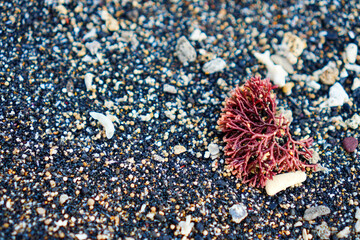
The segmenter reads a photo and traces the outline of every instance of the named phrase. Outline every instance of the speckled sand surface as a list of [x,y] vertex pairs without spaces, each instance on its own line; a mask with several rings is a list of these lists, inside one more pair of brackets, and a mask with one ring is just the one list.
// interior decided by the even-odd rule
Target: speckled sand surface
[[[360,234],[355,232],[355,213],[359,203],[360,162],[357,152],[347,153],[341,145],[345,137],[359,137],[358,123],[360,88],[356,88],[360,72],[343,69],[349,68],[344,52],[349,43],[358,44],[360,37],[359,0],[339,1],[301,0],[281,1],[194,1],[48,0],[44,1],[16,0],[0,0],[0,239],[255,239],[302,239],[339,238],[338,232],[347,233],[349,239],[360,239]],[[306,47],[293,66],[293,72],[287,76],[285,89],[275,89],[279,106],[292,111],[291,130],[295,139],[314,137],[313,148],[320,154],[319,164],[328,171],[307,172],[307,180],[300,186],[283,191],[273,196],[268,196],[265,191],[242,184],[225,168],[222,135],[216,128],[223,102],[231,89],[256,74],[265,77],[268,69],[253,56],[255,52],[263,53],[268,49],[273,56],[287,31],[306,41]],[[327,98],[334,80],[341,84],[350,99],[342,106],[327,108],[319,107]],[[175,54],[177,42],[181,36],[185,36],[197,52],[196,60],[183,64]],[[108,139],[101,123],[90,116],[90,112],[103,113],[114,125],[114,135]],[[202,69],[205,63],[217,57],[223,59],[227,66],[219,72],[205,74]],[[331,212],[309,221],[303,219],[306,209],[321,205],[328,207]],[[229,210],[235,203],[245,207],[248,215],[239,223],[233,222]],[[332,60],[335,64],[325,79],[315,82],[314,72],[325,67]],[[354,64],[360,64],[359,55]]]

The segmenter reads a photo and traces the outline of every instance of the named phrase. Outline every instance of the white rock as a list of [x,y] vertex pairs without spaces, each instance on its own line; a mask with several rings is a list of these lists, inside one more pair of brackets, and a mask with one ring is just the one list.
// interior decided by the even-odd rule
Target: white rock
[[89,50],[92,55],[96,55],[96,54],[101,47],[101,45],[98,41],[94,41],[92,42],[87,42],[85,45],[85,47]]
[[110,139],[113,137],[115,130],[114,125],[110,118],[107,116],[106,116],[103,114],[95,112],[90,112],[90,116],[99,121],[102,126],[104,127],[106,134],[107,138]]
[[211,143],[208,145],[208,151],[209,151],[211,155],[215,155],[219,154],[220,150],[219,151],[219,146],[217,144]]
[[344,67],[340,73],[340,78],[347,78],[349,75],[345,68]]
[[335,235],[339,238],[347,238],[351,232],[350,229],[350,227],[345,227],[343,230],[336,234],[338,235]]
[[187,39],[185,36],[183,36],[178,39],[176,47],[176,54],[180,61],[181,62],[185,65],[187,65],[188,62],[192,62],[195,61],[197,56],[196,51],[195,49]]
[[355,218],[358,220],[360,220],[360,209],[358,206],[356,209]]
[[303,182],[306,180],[306,173],[301,171],[295,171],[297,172],[292,172],[275,175],[272,180],[267,180],[266,184],[265,189],[268,195],[272,196],[281,191],[284,190],[289,187]]
[[93,79],[95,76],[94,74],[90,73],[86,73],[84,79],[87,91],[89,91],[93,88],[92,83]]
[[350,99],[348,95],[340,83],[337,82],[330,88],[329,93],[329,99],[328,99],[321,104],[320,103],[320,108],[332,107],[337,106],[341,106]]
[[356,77],[355,79],[354,77],[353,83],[351,89],[353,91],[358,88],[360,87],[360,79]]
[[355,71],[356,73],[360,73],[360,65],[347,63],[346,62],[345,67],[347,70]]
[[180,234],[187,237],[191,232],[194,225],[193,221],[192,223],[191,221],[191,217],[192,219],[191,215],[187,215],[189,216],[186,216],[186,220],[185,221],[181,221],[178,225],[180,228],[181,229]]
[[80,234],[76,234],[75,237],[79,240],[84,240],[88,238],[87,234],[83,233],[78,233]]
[[232,206],[229,210],[229,212],[232,217],[232,221],[236,223],[239,223],[247,217],[247,215],[248,215],[246,206],[242,203],[238,204],[236,204]]
[[118,31],[120,29],[119,22],[114,18],[112,16],[108,11],[104,9],[100,13],[100,15],[103,21],[105,21],[105,24],[108,30],[111,31]]
[[360,232],[360,220],[358,220],[355,225],[354,228],[356,233]]
[[321,87],[321,85],[315,81],[313,80],[309,81],[306,81],[306,85],[311,88],[315,90],[319,90]]
[[357,129],[359,127],[360,123],[360,116],[358,114],[354,114],[352,117],[352,118],[346,120],[345,123],[347,126],[353,129]]
[[61,205],[65,203],[69,198],[69,196],[65,194],[62,194],[59,199],[59,202]]
[[176,145],[175,147],[174,145],[174,152],[176,155],[186,152],[187,150],[184,146],[180,145]]
[[177,93],[177,90],[175,86],[168,84],[164,84],[163,91],[164,89],[164,92],[175,94]]
[[36,212],[40,215],[45,215],[46,213],[46,209],[42,208],[43,207],[38,207],[36,210]]
[[201,41],[206,39],[207,37],[208,36],[199,29],[195,29],[190,36],[189,39],[193,41]]
[[347,59],[348,62],[353,64],[354,63],[355,63],[357,55],[358,50],[358,46],[356,44],[352,43],[351,43],[349,44],[348,44],[345,50]]
[[202,68],[203,72],[208,73],[206,74],[211,74],[213,73],[222,71],[226,66],[226,62],[221,58],[216,58],[204,64]]
[[309,221],[316,219],[317,217],[325,215],[330,214],[331,211],[330,210],[327,206],[323,205],[321,205],[319,206],[312,207],[310,208],[305,210],[304,216],[304,220]]

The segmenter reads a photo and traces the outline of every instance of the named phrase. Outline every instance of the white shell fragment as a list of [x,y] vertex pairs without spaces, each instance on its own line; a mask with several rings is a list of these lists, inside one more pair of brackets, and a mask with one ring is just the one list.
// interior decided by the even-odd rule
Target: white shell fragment
[[175,94],[177,93],[177,90],[175,86],[168,84],[164,84],[163,90],[168,93]]
[[109,140],[110,139],[113,137],[115,130],[113,123],[110,118],[101,113],[93,112],[89,112],[90,116],[99,121],[101,125],[105,128],[106,136]]
[[90,73],[86,73],[84,79],[87,91],[90,91],[91,90],[93,86],[92,85],[92,81],[95,76],[94,74]]
[[272,80],[274,84],[280,87],[282,87],[285,85],[286,81],[285,79],[288,75],[288,74],[281,65],[275,65],[273,61],[271,60],[270,55],[270,51],[268,50],[263,53],[263,54],[256,52],[254,54],[255,57],[261,62],[265,65],[268,71],[267,77],[268,77]]
[[268,180],[266,183],[265,189],[268,195],[272,196],[281,191],[284,190],[289,187],[304,182],[306,179],[306,173],[301,171],[295,171],[297,172],[292,172],[275,175],[272,180]]
[[226,66],[226,62],[221,58],[216,58],[204,64],[202,68],[203,72],[208,73],[206,74],[211,74],[213,73],[222,71]]
[[104,22],[105,21],[106,28],[110,31],[118,31],[120,29],[119,22],[105,9],[103,9],[100,13],[101,18]]
[[236,223],[239,223],[246,218],[248,214],[247,211],[246,206],[242,203],[238,204],[236,204],[232,206],[229,210],[229,212],[232,217],[232,221]]
[[189,38],[190,40],[195,41],[201,41],[206,39],[207,37],[208,36],[204,33],[200,31],[202,30],[198,29],[195,29],[191,34]]
[[329,99],[328,99],[321,104],[320,103],[320,108],[332,107],[337,106],[341,106],[350,99],[348,95],[340,83],[336,83],[330,88],[329,93]]
[[304,216],[304,220],[309,221],[313,220],[320,216],[326,215],[331,213],[330,209],[326,206],[325,205],[322,205],[313,207],[310,208],[305,210]]
[[352,64],[355,63],[357,55],[358,50],[358,46],[356,44],[352,43],[348,44],[348,45],[345,50],[347,61]]
[[180,61],[185,65],[187,65],[188,62],[192,62],[195,61],[197,56],[196,51],[195,49],[187,39],[185,36],[183,36],[178,39],[176,47],[176,54]]
[[191,217],[192,219],[191,215],[187,215],[189,216],[186,216],[186,220],[184,221],[179,222],[178,226],[181,230],[180,229],[180,234],[186,237],[190,234],[194,225],[193,221],[192,223],[191,221]]

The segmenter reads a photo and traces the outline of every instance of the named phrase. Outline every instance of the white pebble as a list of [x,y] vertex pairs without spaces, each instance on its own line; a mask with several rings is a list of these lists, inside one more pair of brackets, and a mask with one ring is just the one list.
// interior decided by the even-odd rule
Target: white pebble
[[360,220],[360,209],[358,206],[356,209],[355,218],[358,220]]
[[360,73],[360,65],[347,63],[346,62],[345,67],[346,69],[351,71],[355,71],[356,73]]
[[101,125],[105,128],[106,135],[108,139],[111,139],[113,137],[115,130],[114,125],[110,118],[106,116],[103,114],[95,112],[90,112],[90,116],[99,121]]
[[247,217],[247,215],[248,215],[246,206],[242,203],[238,204],[236,204],[232,206],[229,210],[229,212],[232,217],[232,221],[236,223],[239,223]]
[[340,83],[337,82],[330,88],[329,93],[329,99],[328,99],[321,104],[320,103],[320,108],[332,107],[337,106],[341,106],[350,99],[348,95]]
[[303,182],[306,180],[306,176],[305,172],[299,171],[295,171],[297,172],[292,172],[275,175],[272,180],[268,180],[266,183],[265,189],[268,195],[272,196],[281,191],[284,190],[289,187]]
[[355,79],[354,77],[353,83],[351,89],[353,91],[360,87],[360,79],[356,77]]
[[88,238],[87,234],[83,233],[78,233],[80,234],[76,234],[75,237],[79,240],[84,240]]
[[46,214],[46,210],[44,208],[40,207],[36,209],[36,212],[40,215],[45,215]]
[[356,44],[352,43],[348,44],[348,45],[345,50],[347,59],[348,62],[353,64],[354,63],[355,63],[357,55],[358,50],[358,46]]
[[198,29],[195,29],[191,34],[189,38],[190,40],[195,41],[201,41],[206,39],[207,37],[208,36],[204,33],[200,31],[202,30]]
[[87,91],[90,91],[91,90],[93,86],[92,85],[93,77],[94,79],[95,75],[91,73],[86,73],[84,79]]
[[208,145],[208,151],[209,151],[211,155],[216,155],[220,152],[219,147],[217,144],[211,143]]
[[335,235],[339,238],[346,238],[348,237],[350,233],[350,229],[349,227],[345,227],[343,230],[336,234],[338,235]]
[[183,36],[178,39],[176,47],[176,54],[180,61],[181,62],[185,65],[187,65],[188,62],[192,62],[195,61],[197,56],[196,51],[195,49],[187,39],[185,36]]
[[177,93],[177,91],[176,87],[172,86],[174,85],[164,84],[163,91],[164,89],[164,92],[175,94]]
[[360,220],[358,220],[355,225],[354,228],[356,233],[360,232]]
[[309,221],[316,219],[317,217],[325,215],[330,214],[331,211],[330,210],[327,206],[323,205],[321,205],[319,206],[312,207],[310,208],[305,210],[304,216],[304,220]]
[[101,44],[97,41],[92,41],[94,42],[89,42],[85,44],[85,47],[89,50],[92,55],[96,55],[99,49],[101,48]]
[[221,58],[216,58],[204,64],[202,68],[203,72],[208,73],[206,74],[211,74],[213,73],[222,71],[226,66],[226,62]]
[[357,129],[359,127],[360,123],[360,116],[358,114],[354,114],[352,117],[352,118],[345,120],[345,124],[349,127],[353,129]]
[[62,194],[59,199],[59,202],[61,205],[65,203],[69,198],[70,197],[65,194]]
[[184,221],[179,222],[178,227],[181,229],[180,234],[186,237],[190,234],[194,225],[193,221],[192,223],[191,221],[191,217],[192,219],[191,215],[187,215],[189,216],[186,216],[186,220]]
[[176,155],[186,152],[187,150],[184,146],[180,145],[176,145],[175,147],[174,145],[174,152]]

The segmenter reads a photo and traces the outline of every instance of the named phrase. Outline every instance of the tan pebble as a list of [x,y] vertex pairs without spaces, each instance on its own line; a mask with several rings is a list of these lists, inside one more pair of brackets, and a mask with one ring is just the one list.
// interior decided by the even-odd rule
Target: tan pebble
[[90,198],[87,203],[89,206],[93,206],[95,204],[95,200],[91,198]]
[[295,84],[293,82],[289,82],[287,83],[286,83],[282,89],[283,92],[287,95],[291,95],[292,91],[292,87],[293,88]]

